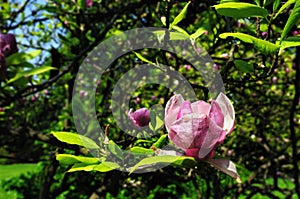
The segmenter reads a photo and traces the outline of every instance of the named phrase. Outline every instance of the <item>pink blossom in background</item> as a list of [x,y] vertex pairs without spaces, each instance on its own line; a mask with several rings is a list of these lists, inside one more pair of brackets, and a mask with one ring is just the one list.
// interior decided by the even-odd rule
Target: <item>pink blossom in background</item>
[[222,93],[220,93],[216,100],[212,100],[210,104],[201,100],[193,103],[184,100],[180,94],[174,95],[167,103],[165,111],[165,125],[170,139],[174,144],[180,148],[189,156],[194,157],[197,159],[210,159],[214,156],[216,147],[220,145],[224,141],[225,137],[233,131],[235,115],[233,107],[228,98]]
[[93,1],[91,0],[86,0],[86,7],[92,7],[93,5]]
[[128,115],[129,119],[133,122],[136,127],[141,127],[148,126],[148,125],[150,121],[150,111],[146,108],[143,108],[139,109],[134,112],[133,113],[132,109],[129,110]]

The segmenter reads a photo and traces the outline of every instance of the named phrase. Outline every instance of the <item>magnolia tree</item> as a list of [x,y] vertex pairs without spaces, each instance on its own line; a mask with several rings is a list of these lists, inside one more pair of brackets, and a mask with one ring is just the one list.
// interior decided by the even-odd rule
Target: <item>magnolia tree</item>
[[300,198],[299,168],[300,84],[300,39],[299,35],[300,1],[293,0],[243,1],[137,1],[66,0],[62,2],[51,0],[37,2],[28,1],[1,1],[0,30],[0,162],[0,195],[6,198],[209,198]]

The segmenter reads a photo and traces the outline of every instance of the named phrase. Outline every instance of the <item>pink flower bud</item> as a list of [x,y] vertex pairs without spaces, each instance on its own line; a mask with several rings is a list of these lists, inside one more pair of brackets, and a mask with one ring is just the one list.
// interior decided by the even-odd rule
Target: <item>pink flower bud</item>
[[180,148],[189,156],[194,157],[197,159],[211,159],[215,153],[215,148],[221,144],[224,141],[225,137],[233,131],[235,116],[234,109],[228,98],[222,93],[220,93],[216,100],[212,100],[211,105],[201,100],[193,103],[189,101],[184,101],[183,97],[179,94],[172,97],[167,103],[165,111],[165,125],[170,139],[174,144]]
[[191,65],[188,64],[184,65],[184,66],[186,70],[190,70],[191,69]]
[[141,100],[140,99],[138,96],[135,100],[135,104],[139,104]]
[[209,31],[207,30],[203,33],[206,35],[210,34],[209,33]]
[[278,79],[275,75],[272,79],[272,82],[275,83],[279,80]]
[[157,97],[153,95],[152,97],[151,95],[151,100],[154,101],[155,101]]
[[129,110],[128,115],[129,119],[133,122],[136,127],[143,127],[148,125],[150,121],[150,111],[146,108],[142,108],[140,109],[139,109],[134,112],[132,112],[132,109]]
[[18,50],[18,49],[15,37],[13,34],[1,34],[0,32],[0,50],[6,57],[19,51]]
[[300,30],[296,30],[294,31],[293,32],[294,37],[295,36],[299,34],[300,34]]
[[267,37],[268,33],[269,32],[262,32],[262,36],[263,38]]

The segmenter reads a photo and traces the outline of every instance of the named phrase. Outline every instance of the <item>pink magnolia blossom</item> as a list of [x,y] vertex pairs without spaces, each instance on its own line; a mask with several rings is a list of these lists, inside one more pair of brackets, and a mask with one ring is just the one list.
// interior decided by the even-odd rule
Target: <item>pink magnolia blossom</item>
[[220,93],[216,100],[212,100],[210,104],[201,100],[193,103],[184,100],[180,94],[174,95],[167,103],[165,111],[165,125],[168,132],[169,139],[178,147],[182,149],[187,155],[193,157],[198,160],[204,160],[219,170],[229,175],[234,178],[239,182],[242,182],[238,174],[234,163],[226,159],[212,159],[215,153],[215,149],[224,141],[225,137],[233,131],[235,124],[235,114],[233,106],[228,98],[222,93]]
[[136,127],[143,127],[148,125],[150,121],[150,111],[146,108],[142,108],[140,109],[139,109],[134,112],[132,112],[132,109],[129,110],[128,115],[129,119],[133,122]]
[[93,0],[86,0],[86,7],[92,7],[93,3]]
[[189,156],[195,157],[197,159],[210,159],[214,156],[215,148],[223,142],[226,136],[232,132],[234,127],[234,109],[228,98],[222,93],[214,100],[212,100],[211,105],[201,100],[193,103],[189,101],[184,101],[183,97],[179,94],[174,96],[168,101],[165,112],[165,125],[168,132],[168,135],[171,141],[180,148]]

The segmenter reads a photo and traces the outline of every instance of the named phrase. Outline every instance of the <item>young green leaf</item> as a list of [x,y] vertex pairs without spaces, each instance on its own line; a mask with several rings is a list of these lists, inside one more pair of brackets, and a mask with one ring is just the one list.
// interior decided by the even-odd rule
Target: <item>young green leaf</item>
[[249,35],[242,33],[223,33],[218,36],[223,39],[224,39],[228,37],[234,37],[239,39],[247,43],[249,43],[253,44],[256,49],[261,52],[265,54],[273,54],[277,53],[277,52],[280,47],[281,46],[267,41],[265,40],[259,39],[250,35]]
[[109,140],[108,147],[109,151],[115,156],[122,160],[124,159],[123,155],[123,151],[122,150],[116,143],[111,140]]
[[[273,12],[275,12],[278,8],[281,2],[281,0],[275,0],[273,4]],[[277,12],[277,14],[278,14],[278,13]]]
[[72,168],[68,170],[68,172],[83,171],[92,171],[107,172],[115,169],[120,168],[120,165],[114,162],[103,162],[99,164],[88,165],[84,163],[75,163]]
[[9,79],[7,83],[11,83],[23,77],[28,78],[26,77],[30,77],[30,76],[39,74],[52,70],[57,70],[56,68],[49,66],[41,66],[43,67],[36,68],[29,70],[17,73],[13,78]]
[[100,164],[95,166],[93,170],[102,172],[106,172],[116,169],[120,168],[120,165],[114,162],[110,162],[106,161],[108,162],[103,162]]
[[73,144],[85,147],[89,149],[98,149],[99,147],[93,140],[89,138],[82,135],[76,134],[78,133],[62,132],[50,132],[52,133],[54,137],[56,137],[59,141],[64,142],[71,144]]
[[300,36],[291,36],[293,37],[289,37],[281,42],[281,45],[280,50],[284,50],[282,49],[293,47],[300,46]]
[[134,172],[138,167],[145,166],[149,166],[160,163],[165,164],[167,165],[172,163],[179,159],[182,156],[172,156],[169,155],[165,156],[155,156],[142,159],[142,160],[135,165],[130,169],[130,173]]
[[234,63],[238,70],[240,70],[242,72],[246,73],[250,73],[254,71],[253,64],[242,60],[235,60]]
[[30,52],[24,53],[25,52],[15,53],[13,54],[8,57],[7,56],[6,62],[8,66],[13,65],[18,65],[34,58],[38,56],[41,52],[41,50],[35,50]]
[[152,149],[148,149],[143,147],[136,146],[134,147],[133,147],[130,149],[132,153],[149,154],[154,154],[154,151]]
[[165,144],[167,140],[168,134],[165,134],[161,136],[153,145],[155,148],[160,148]]
[[253,4],[245,3],[240,3],[233,2],[229,3],[219,4],[214,6],[217,12],[218,13],[222,15],[230,17],[237,18],[258,17],[266,18],[268,14],[268,11],[265,9]]
[[188,6],[191,2],[189,1],[185,6],[181,12],[180,11],[179,15],[177,15],[172,23],[171,22],[170,29],[172,29],[172,27],[176,25],[181,21],[182,21],[186,14]]
[[69,154],[59,154],[56,156],[56,160],[60,162],[62,164],[71,165],[77,163],[78,163],[95,164],[100,162],[98,158],[92,157],[77,156]]
[[288,20],[285,25],[281,35],[280,41],[282,41],[286,36],[294,25],[299,21],[300,17],[300,2],[299,0],[297,1],[296,2],[292,12],[289,17]]
[[185,30],[177,26],[173,26],[172,29],[177,31],[183,34],[188,37],[190,36]]
[[137,57],[141,60],[145,62],[150,64],[155,65],[155,63],[154,63],[143,56],[139,53],[135,52],[134,52]]
[[201,27],[197,29],[195,33],[191,34],[191,36],[190,37],[195,40],[196,39],[206,32],[206,28],[202,27]]
[[283,5],[279,10],[273,19],[275,19],[278,15],[282,13],[283,11],[284,10],[289,6],[294,3],[295,3],[296,0],[289,0],[284,4]]

